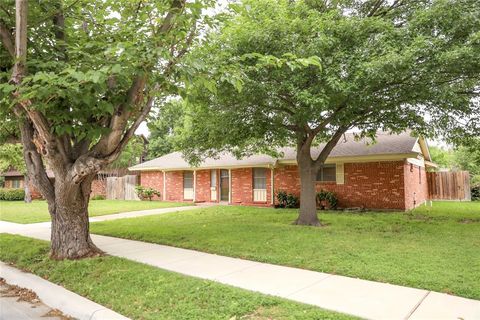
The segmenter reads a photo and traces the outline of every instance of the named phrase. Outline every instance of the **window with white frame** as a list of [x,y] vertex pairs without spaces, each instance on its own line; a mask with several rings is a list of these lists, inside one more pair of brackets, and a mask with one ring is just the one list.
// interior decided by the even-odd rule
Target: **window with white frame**
[[253,193],[254,201],[257,202],[263,202],[267,201],[267,186],[266,184],[267,180],[266,173],[266,169],[264,168],[254,168],[253,171]]
[[320,167],[320,168],[317,173],[316,181],[321,182],[336,182],[336,165],[334,164],[325,164]]
[[184,171],[183,176],[184,200],[192,200],[194,195],[194,181],[193,172],[191,171]]

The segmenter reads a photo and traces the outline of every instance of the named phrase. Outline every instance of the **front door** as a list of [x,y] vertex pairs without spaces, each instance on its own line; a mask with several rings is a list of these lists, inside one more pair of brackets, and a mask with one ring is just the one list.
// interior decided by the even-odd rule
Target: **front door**
[[223,201],[229,201],[229,176],[229,172],[230,171],[224,169],[220,170],[220,200]]

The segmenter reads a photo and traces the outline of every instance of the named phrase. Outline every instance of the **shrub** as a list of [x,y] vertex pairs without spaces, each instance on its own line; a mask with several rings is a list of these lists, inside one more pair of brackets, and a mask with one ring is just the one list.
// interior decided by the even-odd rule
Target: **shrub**
[[155,197],[155,195],[159,197],[161,196],[161,193],[158,191],[152,188],[148,188],[141,186],[136,186],[135,189],[135,191],[139,198],[142,200],[148,199],[150,202],[152,199],[154,195]]
[[471,188],[471,197],[472,201],[480,201],[480,182],[479,184],[473,185]]
[[288,193],[285,191],[278,191],[276,195],[278,203],[279,203],[278,207],[283,208],[298,208],[300,203],[299,200],[298,196],[295,195],[291,193],[286,194]]
[[104,200],[107,198],[103,195],[95,195],[90,199],[93,200]]
[[287,195],[286,206],[286,208],[298,208],[300,204],[299,197],[291,193]]
[[323,210],[326,208],[326,204],[328,204],[328,208],[332,209],[336,209],[336,208],[338,204],[338,199],[335,193],[324,190],[320,190],[322,191],[318,192],[316,197],[318,206]]
[[13,201],[20,201],[24,200],[25,196],[25,193],[24,189],[0,188],[0,200]]

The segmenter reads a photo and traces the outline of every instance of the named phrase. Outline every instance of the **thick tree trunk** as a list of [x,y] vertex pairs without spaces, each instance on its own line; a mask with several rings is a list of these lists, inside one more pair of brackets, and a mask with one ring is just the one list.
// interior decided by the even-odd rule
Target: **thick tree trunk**
[[316,193],[315,189],[316,171],[313,161],[311,159],[309,149],[307,154],[298,153],[297,158],[298,168],[300,180],[300,206],[299,215],[294,224],[301,225],[322,226],[317,216],[316,203]]
[[51,250],[50,254],[53,259],[77,259],[101,255],[102,251],[97,248],[93,243],[90,237],[88,215],[89,192],[91,185],[91,180],[86,181],[79,185],[74,184],[73,182],[65,181],[56,178],[55,185],[55,200],[53,204],[49,204],[49,208],[52,221],[51,240]]
[[28,175],[29,174],[26,174],[24,180],[24,193],[25,191],[24,202],[27,203],[31,203],[32,201],[30,186],[30,179]]

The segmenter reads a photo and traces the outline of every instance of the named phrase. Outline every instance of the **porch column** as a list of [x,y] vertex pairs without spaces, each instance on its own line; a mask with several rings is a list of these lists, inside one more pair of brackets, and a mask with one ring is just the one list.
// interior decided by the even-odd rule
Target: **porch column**
[[233,203],[232,202],[232,180],[231,169],[229,169],[229,204]]
[[274,205],[274,169],[272,166],[271,171],[271,204]]
[[195,204],[196,198],[196,170],[194,170],[193,173],[193,201]]
[[164,202],[167,198],[166,197],[166,173],[167,172],[163,171],[163,200]]

